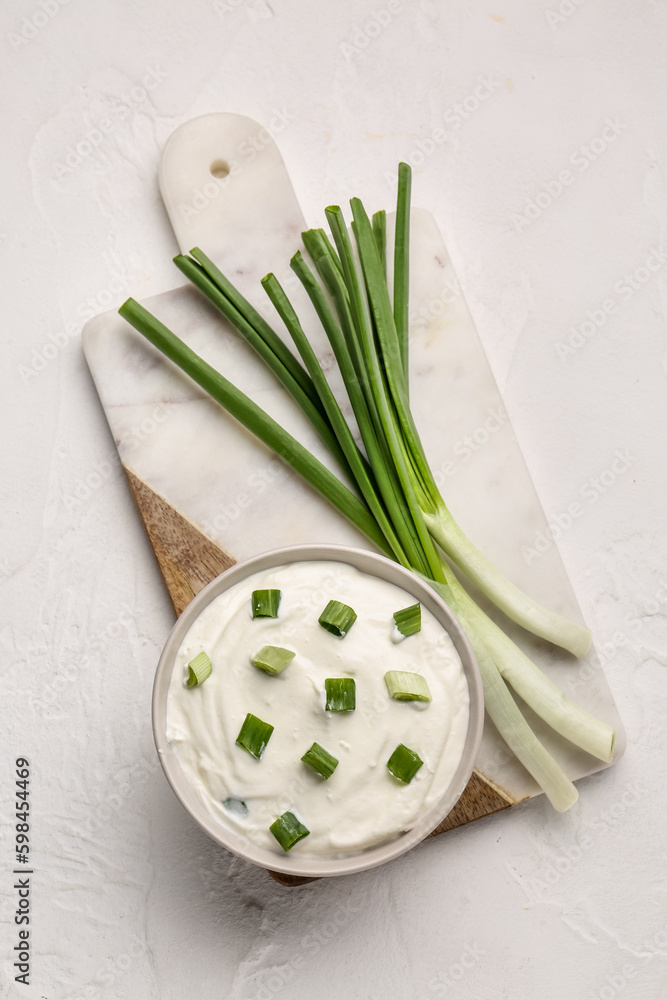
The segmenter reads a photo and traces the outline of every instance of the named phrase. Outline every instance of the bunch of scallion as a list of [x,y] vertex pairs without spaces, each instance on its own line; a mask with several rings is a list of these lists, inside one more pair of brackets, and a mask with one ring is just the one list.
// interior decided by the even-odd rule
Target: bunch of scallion
[[[578,799],[574,785],[535,736],[507,685],[560,735],[601,760],[611,761],[615,731],[566,696],[472,599],[455,573],[457,567],[510,618],[535,634],[581,657],[589,650],[590,631],[538,605],[504,577],[469,540],[452,517],[436,485],[410,409],[408,379],[408,311],[411,172],[408,164],[399,164],[392,286],[387,280],[386,213],[378,212],[370,220],[359,198],[351,199],[352,237],[339,206],[325,209],[331,237],[321,228],[303,233],[303,243],[311,263],[298,251],[290,264],[311,300],[338,363],[348,400],[336,399],[294,309],[277,278],[269,273],[261,283],[294,342],[299,358],[199,248],[174,259],[180,270],[199,288],[263,359],[307,416],[350,483],[351,489],[269,416],[132,298],[121,307],[120,314],[264,443],[273,449],[384,553],[429,581],[461,622],[475,651],[482,676],[486,709],[505,742],[561,812]],[[342,411],[350,403],[363,445],[359,447]]]

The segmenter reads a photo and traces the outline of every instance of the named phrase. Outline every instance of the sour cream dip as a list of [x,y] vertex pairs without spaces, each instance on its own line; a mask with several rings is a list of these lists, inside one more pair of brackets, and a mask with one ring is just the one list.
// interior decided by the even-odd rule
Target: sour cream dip
[[[421,631],[398,642],[392,613],[415,603],[415,598],[403,589],[340,562],[309,561],[292,563],[251,575],[216,597],[194,621],[176,653],[167,699],[167,738],[191,789],[217,821],[265,849],[284,854],[269,828],[281,814],[290,811],[311,831],[289,853],[331,858],[350,855],[394,839],[409,829],[444,794],[461,760],[468,727],[469,691],[461,660],[448,633],[423,606]],[[429,702],[392,700],[383,676],[391,670],[419,673],[426,679],[433,699]],[[256,759],[235,743],[248,712],[275,728],[260,759]],[[352,677],[356,683],[356,709],[348,712],[325,712],[325,678]],[[330,599],[352,606],[358,617],[343,639],[321,627],[318,618]],[[280,674],[271,677],[254,666],[250,659],[265,645],[287,647],[297,655]],[[400,743],[417,753],[424,763],[407,785],[388,771],[387,761]],[[316,741],[340,762],[326,781],[300,759]],[[252,618],[251,594],[262,589],[281,590],[278,618]],[[189,661],[204,650],[212,660],[212,674],[199,686],[185,687]]]

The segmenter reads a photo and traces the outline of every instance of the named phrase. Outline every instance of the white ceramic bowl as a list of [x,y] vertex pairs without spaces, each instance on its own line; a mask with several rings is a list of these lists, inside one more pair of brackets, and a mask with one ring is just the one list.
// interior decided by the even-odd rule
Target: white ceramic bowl
[[[421,580],[398,564],[372,552],[341,546],[292,546],[271,551],[234,566],[215,579],[197,595],[184,611],[169,635],[158,664],[153,691],[152,708],[153,733],[161,764],[174,793],[195,821],[213,840],[244,859],[277,872],[305,877],[326,877],[353,873],[372,868],[398,857],[421,841],[439,825],[460,797],[472,773],[481,740],[484,714],[482,684],[474,654],[460,625],[444,602]],[[278,853],[260,847],[216,819],[196,796],[182,771],[166,733],[168,691],[176,654],[190,627],[206,606],[226,590],[255,573],[281,565],[306,561],[326,561],[347,563],[362,572],[403,588],[425,607],[449,634],[461,659],[470,694],[469,724],[461,760],[449,785],[441,797],[417,822],[412,828],[395,839],[352,855],[330,859]]]

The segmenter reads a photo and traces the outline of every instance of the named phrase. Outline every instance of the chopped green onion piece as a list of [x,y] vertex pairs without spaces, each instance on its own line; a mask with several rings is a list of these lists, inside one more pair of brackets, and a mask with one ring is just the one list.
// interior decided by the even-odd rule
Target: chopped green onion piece
[[252,591],[252,618],[265,617],[274,618],[278,617],[278,609],[281,597],[281,591],[276,589]]
[[422,766],[423,762],[418,755],[403,744],[400,743],[389,759],[386,766],[393,775],[401,781],[408,784]]
[[292,812],[288,811],[280,816],[269,828],[271,832],[284,851],[288,852],[294,845],[305,837],[309,835],[310,831]]
[[337,758],[332,755],[315,741],[308,751],[300,759],[321,776],[324,780],[328,779],[333,773],[339,762]]
[[321,614],[318,620],[320,625],[336,636],[344,637],[352,626],[356,620],[357,616],[352,608],[338,601],[331,600]]
[[342,712],[353,711],[356,706],[356,684],[354,679],[350,678],[326,678],[325,683],[326,700],[325,711]]
[[264,672],[271,675],[276,675],[280,674],[296,655],[293,651],[279,646],[265,645],[251,658],[251,662],[258,668]]
[[399,701],[417,701],[430,702],[432,698],[426,679],[420,674],[402,671],[390,671],[385,674],[385,681],[390,696]]
[[186,687],[192,687],[201,685],[210,675],[212,671],[212,666],[211,661],[207,653],[202,651],[189,662],[188,667],[188,676],[186,682]]
[[222,803],[223,807],[229,811],[239,816],[246,816],[249,812],[246,802],[237,798],[229,797],[224,799]]
[[415,634],[421,630],[421,605],[418,603],[393,613],[393,617],[396,629],[405,637]]
[[248,713],[235,742],[258,760],[261,757],[274,730],[273,726]]

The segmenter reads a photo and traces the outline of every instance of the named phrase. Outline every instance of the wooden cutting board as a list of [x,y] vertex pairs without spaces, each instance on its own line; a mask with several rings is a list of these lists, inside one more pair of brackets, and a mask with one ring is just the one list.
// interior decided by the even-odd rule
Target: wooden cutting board
[[[83,332],[83,348],[135,499],[177,615],[210,580],[236,561],[282,545],[324,542],[368,546],[367,540],[113,312],[89,320]],[[430,213],[413,209],[411,228],[411,401],[434,474],[455,517],[472,538],[515,583],[561,613],[582,621],[581,613],[546,520],[438,228]],[[290,294],[326,370],[334,377],[331,353],[309,303],[287,265],[306,226],[280,154],[269,133],[251,118],[219,113],[188,121],[173,134],[163,152],[159,175],[162,196],[182,252],[199,245],[278,328],[258,280],[273,269]],[[246,345],[198,293],[188,285],[155,297],[144,304],[207,360],[252,397],[326,463],[332,463],[302,415]],[[432,835],[466,824],[540,793],[533,780],[505,749],[492,724],[487,721],[477,767],[458,805]],[[512,626],[512,636],[562,688],[617,730],[615,760],[625,749],[625,734],[595,650],[582,662]],[[608,766],[563,741],[528,710],[531,724],[573,781]],[[366,208],[391,207],[386,182],[378,177],[378,202]],[[295,885],[304,880],[272,873],[284,885]]]

